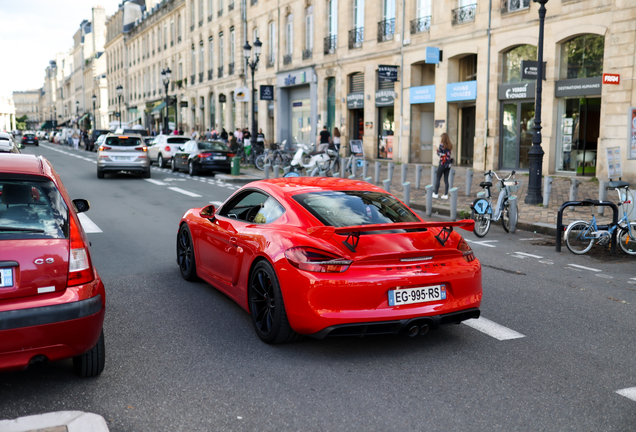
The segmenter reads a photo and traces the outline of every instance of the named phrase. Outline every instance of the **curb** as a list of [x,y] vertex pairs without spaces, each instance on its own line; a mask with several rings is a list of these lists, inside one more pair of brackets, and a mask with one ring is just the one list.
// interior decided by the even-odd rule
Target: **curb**
[[46,430],[65,432],[109,432],[105,419],[101,416],[93,413],[87,413],[79,411],[60,411],[50,413],[28,416],[10,420],[0,420],[0,431],[5,432],[34,432]]

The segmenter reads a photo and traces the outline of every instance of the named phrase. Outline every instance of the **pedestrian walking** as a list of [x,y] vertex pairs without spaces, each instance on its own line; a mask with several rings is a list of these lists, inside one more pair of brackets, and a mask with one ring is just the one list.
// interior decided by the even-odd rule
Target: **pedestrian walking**
[[207,128],[205,133],[204,136],[206,141],[210,141],[212,138],[212,133],[211,133],[209,128]]
[[437,172],[437,176],[435,188],[433,195],[433,198],[438,198],[438,193],[440,185],[440,181],[442,176],[444,177],[445,187],[445,192],[441,199],[448,199],[449,183],[448,179],[453,160],[451,155],[451,151],[453,147],[449,137],[447,133],[443,133],[441,136],[441,142],[437,151],[440,160]]
[[238,151],[239,147],[238,141],[235,135],[233,135],[233,134],[229,136],[229,140],[228,144],[231,151],[234,152]]
[[267,140],[266,142],[265,136],[261,128],[260,127],[257,136],[257,143],[262,146],[265,147],[263,146],[267,145]]
[[223,127],[220,135],[220,139],[226,142],[228,141],[228,134],[224,127]]
[[332,143],[335,150],[339,152],[340,150],[341,140],[341,136],[338,128],[336,127],[335,126],[334,130]]
[[327,125],[324,125],[322,130],[319,134],[320,144],[329,144],[331,140],[331,135],[327,129]]

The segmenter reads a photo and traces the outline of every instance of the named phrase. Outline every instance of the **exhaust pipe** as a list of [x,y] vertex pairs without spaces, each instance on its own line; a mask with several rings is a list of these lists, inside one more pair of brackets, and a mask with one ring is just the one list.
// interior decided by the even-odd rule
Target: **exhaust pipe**
[[420,329],[417,325],[413,325],[408,329],[408,333],[407,331],[409,337],[414,337],[418,335],[420,331]]
[[421,326],[419,331],[419,335],[422,336],[426,335],[430,329],[430,325],[426,323]]

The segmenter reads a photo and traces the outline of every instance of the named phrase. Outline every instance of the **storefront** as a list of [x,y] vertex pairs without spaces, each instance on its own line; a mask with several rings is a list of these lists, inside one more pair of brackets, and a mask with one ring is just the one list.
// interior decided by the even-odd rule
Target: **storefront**
[[392,90],[377,90],[375,96],[375,105],[378,109],[378,144],[377,153],[379,159],[393,159],[393,151],[395,122],[394,117],[394,108],[395,92]]
[[351,140],[363,140],[364,132],[364,102],[365,98],[364,89],[365,74],[361,72],[359,72],[349,75],[349,92],[346,97],[348,114],[349,133],[348,134]]
[[473,162],[475,130],[475,122],[476,112],[475,105],[477,90],[477,81],[465,81],[447,84],[447,97],[449,117],[449,133],[452,139],[454,134],[451,128],[452,124],[456,126],[456,134],[458,145],[459,165],[472,166]]
[[299,142],[308,144],[315,143],[318,135],[317,118],[317,78],[313,68],[305,68],[293,71],[287,71],[277,75],[276,89],[278,102],[277,106],[279,118],[283,120],[278,122],[276,136],[281,140],[285,140],[289,143]]
[[528,153],[532,145],[532,135],[535,113],[535,103],[534,99],[536,83],[532,82],[524,82],[526,83],[505,84],[498,86],[498,98],[500,102],[500,134],[499,167],[503,169],[529,169],[529,163]]
[[410,132],[410,157],[409,161],[412,163],[431,163],[433,152],[434,117],[435,85],[412,87],[409,90],[410,114],[411,123]]

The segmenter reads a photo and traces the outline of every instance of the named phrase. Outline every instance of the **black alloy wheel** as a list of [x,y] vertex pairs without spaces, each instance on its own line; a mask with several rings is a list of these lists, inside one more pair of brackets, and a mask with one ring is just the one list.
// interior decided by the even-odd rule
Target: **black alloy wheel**
[[192,160],[190,160],[188,164],[188,172],[190,176],[194,176],[198,174],[198,168],[194,165],[194,161]]
[[196,263],[192,238],[188,226],[184,223],[179,230],[177,240],[177,262],[179,266],[182,277],[188,281],[193,281],[197,280],[196,267]]
[[176,167],[175,157],[173,157],[171,161],[171,170],[174,172],[178,171]]
[[262,341],[269,344],[274,344],[290,342],[300,339],[302,336],[292,330],[287,318],[281,290],[274,270],[270,264],[265,261],[261,261],[255,267],[251,274],[248,289],[248,294],[249,306],[253,324],[257,334]]

